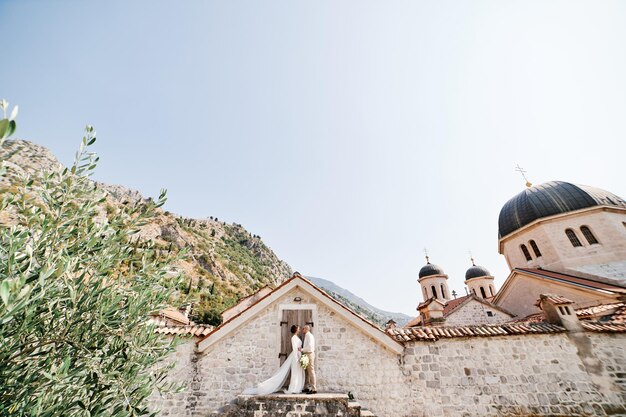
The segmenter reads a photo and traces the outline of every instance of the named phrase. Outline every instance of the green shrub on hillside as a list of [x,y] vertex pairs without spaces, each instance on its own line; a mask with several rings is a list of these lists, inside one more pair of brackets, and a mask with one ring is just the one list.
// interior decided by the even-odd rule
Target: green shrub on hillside
[[[168,277],[173,259],[167,256],[157,256],[151,243],[138,242],[136,230],[152,217],[155,209],[165,202],[164,191],[156,202],[126,205],[117,210],[108,210],[108,218],[102,219],[101,213],[104,196],[88,178],[95,168],[98,158],[87,150],[95,141],[95,131],[88,127],[73,166],[60,172],[46,172],[35,178],[26,178],[11,192],[4,192],[0,197],[0,209],[12,214],[16,220],[13,225],[0,225],[0,416],[135,416],[149,414],[146,400],[155,387],[163,387],[166,369],[158,369],[155,365],[172,349],[169,341],[156,335],[146,321],[148,314],[165,306],[176,280]],[[0,123],[0,138],[5,139],[7,131],[16,127],[3,119]]]

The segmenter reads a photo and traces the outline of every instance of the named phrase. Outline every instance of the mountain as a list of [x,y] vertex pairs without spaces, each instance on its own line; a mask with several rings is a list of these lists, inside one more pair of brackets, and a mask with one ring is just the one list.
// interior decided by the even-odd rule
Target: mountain
[[390,319],[394,320],[398,326],[402,326],[413,318],[403,313],[393,313],[376,308],[351,292],[326,279],[314,277],[307,277],[312,283],[321,288],[336,300],[350,308],[376,324],[383,326]]
[[[192,316],[198,322],[218,324],[221,311],[234,305],[240,297],[246,296],[267,285],[273,287],[292,276],[292,268],[283,261],[262,241],[261,237],[249,232],[240,224],[224,222],[213,216],[202,219],[187,218],[159,209],[152,221],[142,227],[138,234],[141,240],[152,240],[160,251],[178,252],[184,249],[188,252],[184,258],[175,264],[172,274],[182,274],[184,281],[176,291],[173,303],[193,303]],[[35,178],[40,172],[64,169],[57,158],[46,148],[28,141],[15,140],[4,142],[0,151],[8,172],[0,181],[0,193],[13,190],[21,177],[27,175]],[[96,182],[95,185],[105,193],[107,199],[102,203],[100,220],[107,221],[107,216],[129,203],[145,204],[149,201],[138,192],[118,185],[110,185]],[[0,225],[15,222],[15,218],[9,213],[0,213]]]

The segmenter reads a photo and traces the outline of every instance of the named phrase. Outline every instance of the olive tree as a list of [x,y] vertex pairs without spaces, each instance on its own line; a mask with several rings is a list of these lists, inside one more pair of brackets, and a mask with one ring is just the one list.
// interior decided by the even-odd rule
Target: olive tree
[[[158,337],[147,323],[148,315],[166,304],[176,281],[171,268],[173,259],[156,255],[153,245],[136,237],[138,230],[166,200],[164,190],[157,200],[120,205],[110,213],[103,209],[107,196],[89,179],[99,159],[88,150],[96,139],[94,128],[88,126],[72,166],[12,181],[11,186],[3,188],[0,200],[3,221],[0,225],[0,416],[129,416],[150,414],[146,401],[155,388],[164,388],[167,368],[159,364],[171,349],[171,343]],[[15,110],[7,117],[7,103],[1,101],[4,117],[0,122],[0,155],[6,155],[4,141],[15,129]],[[1,175],[9,176],[11,168],[6,168]]]

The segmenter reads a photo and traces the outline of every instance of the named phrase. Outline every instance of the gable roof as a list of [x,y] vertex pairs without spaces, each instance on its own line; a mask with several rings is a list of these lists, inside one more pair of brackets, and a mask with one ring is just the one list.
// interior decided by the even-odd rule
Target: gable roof
[[418,310],[423,308],[433,303],[437,303],[444,307],[444,310],[446,304],[442,302],[438,299],[434,297],[432,297],[427,300],[419,304],[417,308]]
[[544,269],[532,268],[514,268],[509,275],[500,289],[492,300],[492,304],[499,304],[515,277],[521,275],[538,279],[551,281],[582,290],[601,293],[607,295],[626,294],[626,286],[621,286],[616,284],[612,284],[578,276],[558,272]]
[[292,277],[261,298],[244,310],[223,323],[197,343],[197,350],[201,353],[253,318],[265,308],[295,288],[299,288],[352,324],[358,329],[394,353],[399,354],[403,352],[403,346],[396,340],[372,323],[335,300],[321,289],[296,272]]
[[444,317],[448,316],[466,304],[473,300],[485,305],[490,308],[497,310],[512,317],[516,315],[507,310],[492,303],[473,294],[469,294],[469,295],[452,300],[446,304],[444,311]]
[[[444,319],[466,304],[473,300],[483,304],[495,310],[497,310],[512,317],[516,315],[501,307],[495,305],[490,302],[479,297],[473,294],[470,294],[465,296],[456,298],[449,301],[444,305],[443,315]],[[422,324],[421,317],[418,315],[417,317],[411,320],[403,327],[406,328],[416,327]],[[434,301],[444,304],[434,298],[432,298],[423,302],[418,305],[418,310],[428,305]]]

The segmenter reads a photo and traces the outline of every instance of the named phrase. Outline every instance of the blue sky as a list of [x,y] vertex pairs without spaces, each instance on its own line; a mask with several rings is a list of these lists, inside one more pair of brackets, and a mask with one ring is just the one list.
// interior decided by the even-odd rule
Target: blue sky
[[623,165],[626,148],[626,3],[622,1],[321,1],[311,2],[289,1],[12,1],[0,0],[0,33],[4,55],[0,69],[0,96],[20,106],[18,136],[49,147],[64,163],[70,162],[86,123],[95,125],[101,162],[95,179],[136,189],[152,197],[163,187],[169,190],[168,210],[190,217],[214,217],[241,224],[264,239],[280,257],[301,273],[331,279],[381,308],[413,314],[421,295],[416,281],[425,247],[450,276],[450,287],[463,295],[464,272],[470,265],[468,250],[503,283],[509,270],[497,250],[497,216],[502,205],[525,186],[514,165],[523,165],[533,183],[560,180],[596,186],[626,197]]

